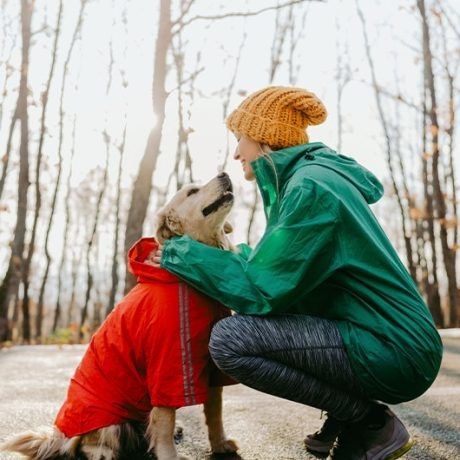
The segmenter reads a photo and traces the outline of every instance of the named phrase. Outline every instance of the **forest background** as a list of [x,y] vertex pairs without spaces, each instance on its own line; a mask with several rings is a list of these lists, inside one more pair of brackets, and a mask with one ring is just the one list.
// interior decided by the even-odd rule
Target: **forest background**
[[253,183],[244,183],[240,165],[231,159],[236,142],[224,127],[225,116],[248,94],[267,85],[294,85],[313,91],[323,100],[330,114],[325,124],[309,129],[310,137],[354,158],[376,174],[385,186],[385,197],[372,207],[426,300],[438,327],[460,327],[458,184],[459,171],[458,122],[460,43],[460,9],[457,0],[235,0],[231,2],[216,0],[0,0],[0,343],[86,341],[134,281],[126,272],[125,258],[129,246],[141,236],[154,233],[154,213],[183,183],[205,181],[223,169],[230,173],[235,185],[236,202],[232,217],[234,241],[255,244],[264,230],[264,217]]

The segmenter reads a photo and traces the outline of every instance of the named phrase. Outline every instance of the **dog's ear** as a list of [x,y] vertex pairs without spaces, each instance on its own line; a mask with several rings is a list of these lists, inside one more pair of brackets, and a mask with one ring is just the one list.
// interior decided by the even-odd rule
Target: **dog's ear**
[[160,212],[158,218],[158,222],[156,234],[156,237],[160,244],[163,244],[165,240],[167,240],[175,236],[179,236],[183,235],[183,229],[182,224],[180,220],[176,214],[171,209],[164,212]]
[[224,233],[228,234],[233,232],[233,228],[231,224],[227,221],[225,221],[224,223],[223,230],[224,228]]

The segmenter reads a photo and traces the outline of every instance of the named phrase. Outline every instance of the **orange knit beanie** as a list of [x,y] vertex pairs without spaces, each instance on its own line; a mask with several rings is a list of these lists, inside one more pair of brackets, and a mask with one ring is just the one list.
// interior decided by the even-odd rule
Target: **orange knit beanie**
[[316,125],[322,123],[327,118],[327,110],[321,101],[316,95],[301,88],[276,86],[272,86],[260,90],[250,95],[227,117],[226,124],[230,131],[244,135],[255,141],[269,146],[276,149],[307,143],[309,139],[306,131],[307,125]]

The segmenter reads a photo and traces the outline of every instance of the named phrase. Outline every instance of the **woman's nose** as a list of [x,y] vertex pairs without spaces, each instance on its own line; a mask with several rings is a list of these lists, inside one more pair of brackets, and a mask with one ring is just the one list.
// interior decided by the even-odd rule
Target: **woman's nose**
[[236,160],[238,160],[240,156],[239,146],[238,145],[235,149],[233,157]]

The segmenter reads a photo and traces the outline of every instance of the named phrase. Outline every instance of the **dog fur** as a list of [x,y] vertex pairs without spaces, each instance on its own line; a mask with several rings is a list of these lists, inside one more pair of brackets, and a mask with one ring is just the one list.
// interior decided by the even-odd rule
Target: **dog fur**
[[[25,432],[0,445],[0,450],[14,451],[22,454],[33,460],[69,459],[108,460],[126,458],[133,458],[134,453],[145,453],[144,458],[148,458],[148,452],[154,453],[158,460],[185,460],[187,457],[179,457],[174,442],[176,410],[170,407],[152,407],[146,428],[138,423],[126,423],[108,426],[79,436],[68,438],[56,428],[40,432]],[[225,220],[233,204],[232,184],[227,174],[222,173],[203,186],[188,185],[179,190],[163,209],[158,213],[156,238],[161,243],[174,236],[187,235],[205,244],[228,250],[234,250],[226,235],[232,231],[230,224]],[[209,441],[213,453],[229,453],[236,452],[238,448],[236,442],[226,437],[222,420],[222,387],[210,388],[210,396],[204,406],[204,413],[208,430]]]

